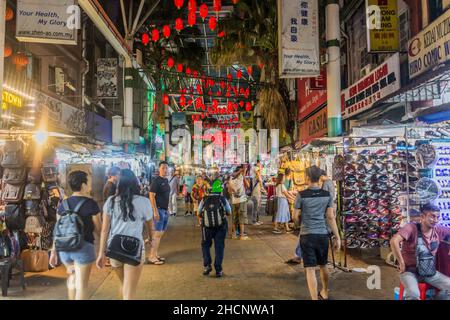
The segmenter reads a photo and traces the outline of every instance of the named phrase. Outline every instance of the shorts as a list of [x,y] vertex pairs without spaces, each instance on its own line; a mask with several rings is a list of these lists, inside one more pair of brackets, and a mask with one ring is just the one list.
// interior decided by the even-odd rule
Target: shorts
[[[120,268],[124,266],[124,263],[117,260],[113,259],[110,258],[110,261],[111,267],[116,268]],[[145,263],[146,258],[145,251],[145,246],[143,246],[141,256],[141,265]]]
[[191,195],[188,191],[185,196],[185,203],[193,203],[191,196]]
[[75,263],[81,265],[86,265],[96,262],[96,257],[95,248],[93,244],[89,242],[85,241],[79,250],[75,251],[60,251],[58,252],[61,262],[66,266],[70,265]]
[[154,230],[160,232],[164,232],[166,231],[168,227],[169,217],[169,213],[168,211],[164,209],[158,208],[158,212],[160,217],[160,220],[159,221],[153,220]]
[[300,245],[303,258],[304,268],[309,267],[324,266],[328,264],[329,235],[316,234],[309,234],[305,235],[300,235]]
[[235,224],[248,224],[247,211],[247,202],[240,202],[242,203],[233,204],[232,207],[233,220]]

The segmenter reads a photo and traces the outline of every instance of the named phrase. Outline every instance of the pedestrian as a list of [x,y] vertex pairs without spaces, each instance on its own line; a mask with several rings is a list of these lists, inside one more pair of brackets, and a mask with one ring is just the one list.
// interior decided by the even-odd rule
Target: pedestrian
[[204,268],[203,275],[209,275],[212,270],[212,261],[210,249],[214,240],[215,256],[214,266],[216,273],[216,277],[223,277],[223,271],[222,264],[224,256],[225,240],[228,228],[227,216],[231,214],[231,208],[228,201],[222,194],[223,188],[220,180],[215,180],[211,190],[211,194],[207,195],[199,204],[199,216],[201,217],[202,225],[202,240],[203,264]]
[[231,238],[237,238],[236,230],[239,226],[239,240],[251,240],[245,233],[245,226],[248,222],[247,213],[247,197],[245,193],[244,170],[246,169],[242,166],[238,166],[235,170],[229,183],[229,190],[232,196],[232,202],[233,222],[231,228]]
[[400,274],[400,280],[405,289],[405,298],[408,300],[420,300],[419,281],[427,283],[439,290],[439,292],[435,299],[450,300],[450,277],[436,270],[436,255],[442,242],[449,239],[450,235],[450,228],[438,224],[440,216],[440,210],[436,205],[430,204],[424,204],[421,208],[421,218],[419,222],[411,222],[402,227],[393,237],[390,242],[392,251],[398,263],[398,270]]
[[[306,277],[310,295],[313,300],[328,300],[328,271],[327,266],[328,260],[329,238],[326,223],[330,226],[335,237],[335,247],[337,251],[340,249],[341,242],[335,218],[332,198],[329,192],[321,189],[319,183],[322,172],[317,166],[311,166],[306,171],[307,179],[309,186],[306,190],[299,192],[295,201],[295,208],[299,210],[301,217],[300,244],[303,257],[303,263],[306,270]],[[318,292],[315,270],[318,265],[320,268],[320,276],[322,284],[322,290]]]
[[177,198],[179,190],[180,182],[179,174],[177,170],[174,169],[173,175],[172,176],[169,181],[170,189],[169,207],[169,211],[170,215],[175,216],[177,215]]
[[[58,208],[57,215],[58,221],[55,227],[54,234],[54,241],[50,256],[49,263],[52,267],[58,265],[58,254],[61,261],[65,266],[68,274],[67,284],[69,300],[84,300],[88,298],[87,291],[92,266],[95,261],[96,256],[94,244],[94,233],[99,236],[101,228],[100,209],[97,203],[90,197],[90,193],[92,184],[91,180],[87,173],[83,171],[72,171],[68,177],[68,183],[73,193],[69,198],[63,200]],[[72,214],[76,215],[81,221],[78,228],[71,228],[69,219]],[[70,240],[72,238],[76,240],[80,235],[82,239],[79,245],[75,247]],[[72,233],[68,234],[66,230],[73,230],[78,229],[79,235]]]
[[158,255],[158,252],[161,240],[168,227],[169,218],[168,205],[169,207],[170,187],[169,182],[166,177],[168,172],[168,162],[162,161],[159,166],[159,175],[153,179],[150,189],[150,201],[153,209],[154,215],[151,243],[150,255],[148,261],[149,264],[157,265],[161,265],[165,263],[166,259]]
[[252,190],[252,200],[255,205],[254,213],[252,219],[253,225],[261,225],[264,223],[260,219],[260,214],[262,199],[262,193],[267,194],[267,193],[264,187],[261,175],[261,164],[259,159],[251,172],[253,185]]
[[209,185],[206,181],[205,182],[201,176],[198,176],[192,190],[191,196],[193,201],[194,211],[197,218],[198,222],[197,226],[200,227],[201,225],[201,221],[198,210],[199,206],[199,204],[208,193],[209,189]]
[[183,188],[185,189],[185,196],[184,194],[185,200],[185,210],[186,208],[185,216],[192,215],[193,213],[193,200],[191,196],[193,186],[194,186],[196,180],[195,176],[192,175],[190,170],[188,170],[182,179]]
[[275,186],[277,201],[277,211],[274,224],[274,228],[273,233],[277,234],[281,234],[279,227],[280,224],[284,224],[285,226],[286,233],[292,233],[293,231],[289,226],[289,222],[291,218],[289,208],[289,202],[295,201],[295,198],[291,194],[291,193],[287,191],[284,182],[284,174],[280,173],[277,178],[276,186]]
[[105,203],[109,197],[115,195],[116,193],[117,185],[121,169],[120,168],[116,166],[112,166],[108,171],[108,179],[105,184],[103,190],[103,203]]
[[[117,193],[109,198],[105,204],[103,210],[104,214],[99,253],[97,259],[97,267],[101,269],[105,266],[106,256],[110,257],[111,264],[120,281],[121,285],[120,290],[123,300],[131,300],[135,299],[137,287],[145,260],[145,246],[142,232],[145,226],[149,233],[152,226],[151,221],[153,217],[153,211],[149,199],[141,196],[137,178],[131,170],[127,169],[122,169],[120,175]],[[124,248],[123,243],[127,243],[126,252]]]

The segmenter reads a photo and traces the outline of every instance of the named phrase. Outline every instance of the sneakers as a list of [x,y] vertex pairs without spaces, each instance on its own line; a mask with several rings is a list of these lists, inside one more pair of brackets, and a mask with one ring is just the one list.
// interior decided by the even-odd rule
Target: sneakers
[[219,271],[221,272],[216,272],[216,278],[220,278],[223,277],[224,273],[223,275],[223,271]]
[[212,267],[210,266],[208,266],[204,268],[203,275],[207,276],[208,275],[211,273],[212,269]]
[[[282,232],[280,230],[276,229],[271,231],[273,232],[271,233],[277,234],[281,234]],[[243,240],[242,238],[241,240]]]
[[239,239],[242,240],[251,240],[251,238],[246,235],[242,235],[242,237],[241,235]]

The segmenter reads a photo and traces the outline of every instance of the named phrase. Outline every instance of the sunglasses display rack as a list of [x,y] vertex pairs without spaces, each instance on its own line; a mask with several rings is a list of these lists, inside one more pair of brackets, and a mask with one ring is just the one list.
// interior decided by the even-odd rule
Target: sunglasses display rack
[[434,179],[438,184],[440,188],[440,194],[438,198],[435,203],[441,210],[440,224],[450,227],[450,142],[432,142],[436,149],[436,159],[435,164],[433,170]]
[[344,228],[345,244],[347,248],[367,248],[388,247],[390,238],[398,230],[403,218],[403,210],[399,199],[401,190],[405,188],[406,180],[406,166],[401,156],[407,157],[407,153],[401,153],[397,148],[397,138],[389,138],[376,138],[344,139],[344,156],[345,162],[342,198],[342,206],[341,217]]

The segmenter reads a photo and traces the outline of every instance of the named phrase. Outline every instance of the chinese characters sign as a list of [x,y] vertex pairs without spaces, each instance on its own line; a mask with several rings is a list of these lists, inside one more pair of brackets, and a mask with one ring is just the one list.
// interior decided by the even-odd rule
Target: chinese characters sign
[[399,50],[398,12],[397,0],[366,0],[366,9],[368,52],[395,52]]
[[280,78],[298,78],[308,76],[318,76],[320,73],[320,62],[319,39],[318,34],[319,30],[318,19],[318,4],[317,0],[278,0],[279,47],[279,68]]
[[369,109],[379,100],[400,89],[400,67],[399,54],[396,53],[375,69],[368,75],[353,85],[342,91],[341,97],[342,101],[342,113],[343,119],[345,119]]
[[[322,106],[327,103],[327,93],[326,88],[322,89],[313,89],[311,85],[315,83],[321,81],[316,78],[303,78],[297,80],[297,85],[298,114],[298,120],[303,120]],[[323,75],[326,84],[326,71]]]

